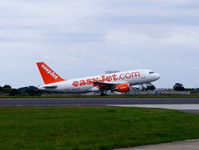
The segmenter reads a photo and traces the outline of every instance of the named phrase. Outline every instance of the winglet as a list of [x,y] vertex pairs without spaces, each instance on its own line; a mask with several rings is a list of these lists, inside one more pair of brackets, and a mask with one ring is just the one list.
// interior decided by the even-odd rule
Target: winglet
[[62,78],[55,72],[43,62],[38,62],[37,65],[41,74],[42,77],[45,84],[48,84],[57,82],[64,81],[64,79]]

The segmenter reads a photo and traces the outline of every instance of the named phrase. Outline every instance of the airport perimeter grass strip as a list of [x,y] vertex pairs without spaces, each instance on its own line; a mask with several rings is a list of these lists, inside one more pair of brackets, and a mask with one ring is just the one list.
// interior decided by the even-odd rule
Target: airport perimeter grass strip
[[66,108],[0,108],[0,149],[3,150],[99,150],[112,149],[122,147],[127,147],[141,145],[158,143],[176,141],[187,139],[199,138],[199,115],[188,114],[172,110],[138,108]]

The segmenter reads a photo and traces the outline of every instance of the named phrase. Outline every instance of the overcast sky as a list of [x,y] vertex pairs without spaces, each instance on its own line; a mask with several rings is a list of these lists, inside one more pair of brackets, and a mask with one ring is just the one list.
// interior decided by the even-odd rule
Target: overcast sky
[[51,67],[61,76],[68,79],[100,74],[105,72],[105,70],[118,70],[122,71],[142,68],[151,69],[161,74],[161,79],[153,84],[160,88],[165,87],[172,87],[175,82],[183,83],[185,87],[199,87],[199,0],[0,0],[0,64],[1,68],[0,72],[0,86],[9,84],[16,88],[31,85],[37,86],[43,84],[42,80],[35,64],[37,61],[44,61]]

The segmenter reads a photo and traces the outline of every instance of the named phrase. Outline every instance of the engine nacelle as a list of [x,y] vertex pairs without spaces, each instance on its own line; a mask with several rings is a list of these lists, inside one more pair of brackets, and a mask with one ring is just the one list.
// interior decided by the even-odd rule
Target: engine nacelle
[[122,83],[124,84],[120,84],[116,85],[116,91],[119,92],[128,92],[130,89],[130,85],[127,83]]

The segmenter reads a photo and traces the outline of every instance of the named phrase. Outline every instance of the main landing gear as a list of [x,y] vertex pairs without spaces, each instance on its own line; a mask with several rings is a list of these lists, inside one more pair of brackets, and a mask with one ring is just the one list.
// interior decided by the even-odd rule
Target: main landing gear
[[102,90],[100,94],[100,96],[107,96],[107,95],[106,91]]

